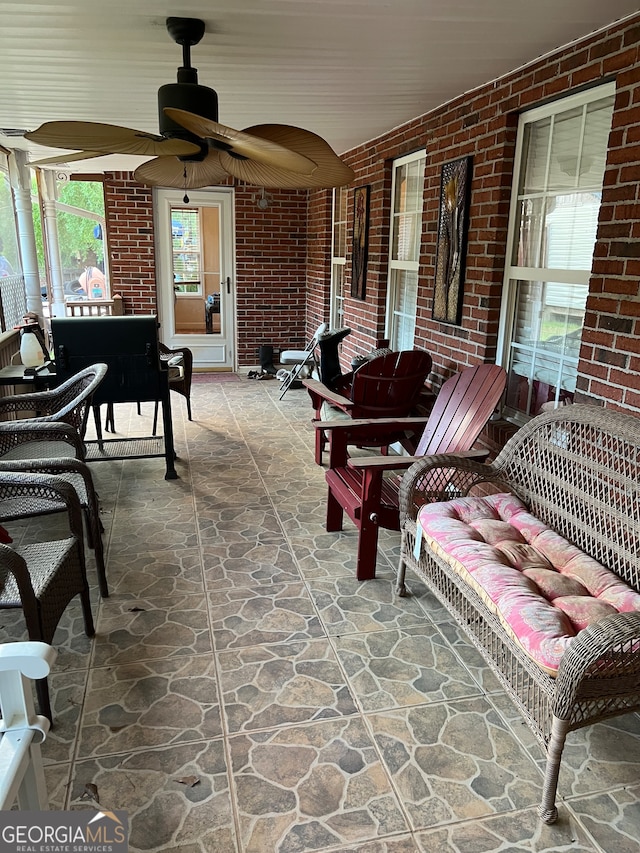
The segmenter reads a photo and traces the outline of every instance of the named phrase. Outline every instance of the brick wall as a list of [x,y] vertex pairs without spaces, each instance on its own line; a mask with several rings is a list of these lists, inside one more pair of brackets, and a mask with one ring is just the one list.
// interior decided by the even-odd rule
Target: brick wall
[[[427,150],[416,335],[415,343],[433,353],[435,373],[440,379],[469,364],[496,359],[507,228],[518,112],[593,84],[615,78],[616,96],[599,227],[582,345],[577,397],[640,413],[640,204],[638,186],[640,175],[640,15],[539,60],[349,152],[344,158],[357,172],[354,186],[371,185],[370,232],[366,303],[347,299],[346,318],[354,333],[346,340],[342,359],[346,367],[353,350],[365,351],[383,330],[386,298],[391,160],[422,148]],[[431,319],[441,166],[463,155],[474,155],[467,263],[461,326],[441,324]],[[309,277],[309,296],[312,306],[326,299],[328,284]],[[311,209],[309,230],[321,241],[322,218]],[[348,229],[351,234],[353,212],[350,208]],[[347,257],[347,274],[352,265]]]
[[[616,100],[579,369],[577,397],[640,413],[640,201],[637,187],[640,177],[640,15],[541,59],[351,151],[344,157],[356,171],[354,186],[371,185],[369,253],[365,302],[346,299],[346,323],[354,330],[344,344],[343,361],[346,369],[353,355],[371,349],[384,333],[392,159],[417,150],[427,150],[417,318],[416,344],[432,352],[436,381],[469,364],[496,359],[508,214],[518,112],[605,80],[616,79]],[[331,224],[331,191],[303,192],[274,192],[271,206],[262,213],[252,201],[256,188],[236,186],[237,317],[239,365],[255,365],[260,343],[273,343],[277,348],[302,345],[329,312]],[[114,292],[122,292],[128,311],[143,312],[156,309],[151,192],[133,182],[128,174],[108,175],[106,185],[109,250]],[[461,326],[448,326],[431,319],[441,164],[467,154],[474,155],[467,265]],[[346,270],[349,277],[352,260],[348,256]],[[350,204],[348,232],[354,215]]]
[[308,230],[306,277],[308,293],[307,308],[307,339],[309,339],[320,324],[329,320],[330,306],[330,294],[332,227],[332,194],[328,192],[315,192],[309,194],[308,211],[309,221],[314,223]]
[[135,314],[157,313],[156,284],[152,196],[151,189],[134,182],[130,173],[111,173],[105,176],[105,213],[107,233],[107,243],[112,294],[119,293],[123,298],[126,313]]
[[258,209],[253,198],[257,192],[256,188],[239,185],[235,189],[237,326],[238,330],[238,361],[241,366],[258,364],[258,349],[261,344],[272,344],[277,349],[304,347],[306,318],[307,192],[293,191],[269,191],[271,199],[267,210]]
[[[236,309],[238,336],[238,362],[240,366],[257,364],[259,345],[269,343],[279,349],[304,346],[306,321],[307,192],[273,190],[268,209],[260,211],[255,204],[256,188],[240,185],[235,187]],[[108,242],[112,292],[123,295],[126,314],[156,313],[157,307],[152,191],[134,182],[128,173],[110,173],[105,179],[105,196]]]

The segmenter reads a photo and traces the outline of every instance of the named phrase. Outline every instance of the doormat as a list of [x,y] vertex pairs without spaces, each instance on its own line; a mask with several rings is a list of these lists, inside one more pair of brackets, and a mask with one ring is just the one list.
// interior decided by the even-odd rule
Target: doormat
[[238,374],[229,372],[221,372],[219,373],[194,373],[192,376],[192,382],[198,384],[204,384],[224,382],[237,382],[241,380]]

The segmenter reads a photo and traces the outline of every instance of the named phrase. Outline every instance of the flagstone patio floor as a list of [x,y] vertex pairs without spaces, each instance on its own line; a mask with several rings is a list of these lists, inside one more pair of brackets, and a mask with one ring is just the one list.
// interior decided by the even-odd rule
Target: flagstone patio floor
[[[498,851],[612,853],[637,852],[640,835],[640,721],[635,714],[570,735],[559,786],[559,822],[549,828],[535,816],[542,785],[543,754],[516,710],[447,614],[414,578],[410,597],[399,599],[392,590],[400,535],[383,530],[375,581],[355,581],[356,531],[347,520],[343,533],[324,532],[325,471],[314,464],[310,404],[305,390],[292,390],[279,402],[279,383],[197,376],[192,394],[194,421],[188,423],[183,398],[172,395],[178,480],[165,481],[162,458],[92,463],[104,521],[110,598],[100,600],[91,552],[88,559],[97,632],[91,641],[83,635],[79,602],[70,605],[54,640],[59,654],[51,680],[56,723],[43,747],[52,809],[97,808],[129,812],[131,851],[197,853],[493,853]],[[140,417],[133,406],[116,406],[116,426],[120,434],[149,435],[153,406],[147,402]],[[2,612],[0,639],[23,639],[20,612]],[[40,520],[10,526],[17,542],[43,534],[52,521]]]

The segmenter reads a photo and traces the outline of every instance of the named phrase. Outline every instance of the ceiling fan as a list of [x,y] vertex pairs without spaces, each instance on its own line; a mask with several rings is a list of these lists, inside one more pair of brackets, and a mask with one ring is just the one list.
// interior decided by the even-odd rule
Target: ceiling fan
[[183,65],[177,70],[177,82],[161,86],[158,92],[159,135],[114,125],[80,121],[53,121],[25,134],[25,138],[42,145],[76,151],[72,154],[50,157],[32,162],[32,166],[83,160],[110,154],[129,154],[155,157],[136,168],[134,178],[144,185],[175,187],[185,190],[214,185],[231,176],[252,185],[276,189],[316,189],[336,187],[350,183],[354,178],[353,170],[341,161],[326,141],[312,132],[296,127],[277,124],[261,124],[239,131],[218,123],[218,98],[215,90],[198,84],[197,70],[191,66],[190,48],[201,41],[205,31],[205,21],[192,18],[168,17],[166,21],[167,30],[174,41],[183,47]]

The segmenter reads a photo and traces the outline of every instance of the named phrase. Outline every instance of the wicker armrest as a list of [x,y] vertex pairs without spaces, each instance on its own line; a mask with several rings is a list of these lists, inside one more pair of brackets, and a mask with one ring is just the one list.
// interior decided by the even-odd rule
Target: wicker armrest
[[36,409],[41,412],[55,412],[59,407],[59,399],[55,390],[50,391],[44,391],[30,392],[23,394],[11,395],[0,398],[0,413],[7,413],[19,411],[32,411]]
[[565,651],[558,670],[553,708],[554,714],[561,719],[571,720],[581,700],[602,697],[602,719],[620,712],[626,707],[637,706],[640,689],[640,612],[634,611],[608,616],[582,630]]
[[[91,473],[86,463],[76,458],[53,458],[51,459],[38,459],[14,461],[0,461],[0,475],[9,472],[17,473],[59,475],[73,487],[80,501],[86,505],[90,512],[91,523],[95,525],[92,531],[92,537],[100,536],[99,503]],[[34,509],[41,506],[37,496],[29,495],[24,504],[33,503]],[[1,506],[0,517],[3,517]]]
[[0,544],[0,589],[4,589],[11,575],[15,578],[15,583],[18,589],[22,607],[25,613],[25,617],[37,619],[37,602],[31,577],[25,561],[13,548],[5,544]]
[[83,530],[81,508],[78,496],[74,487],[60,476],[41,473],[31,473],[1,470],[0,475],[0,500],[12,500],[19,499],[25,506],[25,518],[27,514],[30,501],[37,507],[37,513],[41,512],[42,502],[50,502],[52,506],[62,506],[66,510],[71,534],[82,542]]
[[[474,450],[464,454],[439,454],[424,457],[416,461],[403,476],[399,492],[400,523],[402,527],[407,519],[415,520],[417,509],[424,501],[420,499],[421,494],[428,493],[430,501],[445,501],[456,495],[467,494],[475,484],[486,483],[495,489],[509,491],[510,487],[500,476],[498,471],[492,465],[480,462],[473,458]],[[467,458],[471,454],[472,458]]]
[[0,473],[7,472],[39,473],[57,475],[74,475],[82,480],[84,489],[86,493],[86,497],[93,502],[97,501],[93,480],[87,463],[76,458],[68,457],[7,461],[0,460]]
[[[84,445],[76,429],[69,424],[49,421],[45,420],[35,420],[0,423],[0,459],[13,448],[31,443],[45,443],[50,442],[67,444],[70,448],[68,455],[72,455],[79,459],[84,459]],[[40,455],[37,451],[33,451],[35,456]]]

